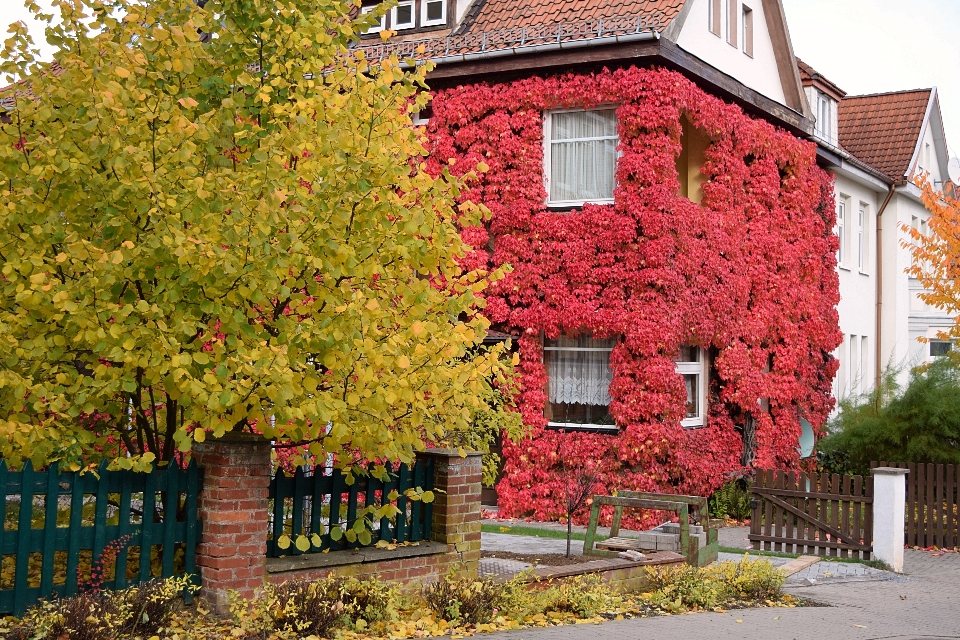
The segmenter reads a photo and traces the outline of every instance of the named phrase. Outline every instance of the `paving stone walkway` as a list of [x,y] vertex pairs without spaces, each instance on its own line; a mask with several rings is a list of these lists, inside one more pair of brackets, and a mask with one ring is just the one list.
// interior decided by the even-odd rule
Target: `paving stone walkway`
[[[787,592],[821,603],[827,606],[789,609],[751,609],[720,614],[708,613],[608,622],[601,626],[577,625],[491,634],[489,640],[595,640],[599,637],[609,640],[689,640],[692,636],[717,640],[931,640],[960,639],[960,554],[950,553],[938,556],[924,551],[906,550],[904,573],[901,577],[853,563],[818,562],[788,581]],[[483,548],[518,543],[519,536],[491,537],[503,534],[483,534]],[[528,544],[545,553],[559,545],[565,546],[565,541],[534,537]],[[802,584],[803,579],[813,577],[817,582],[811,586]],[[723,554],[724,558],[737,559],[740,554]],[[768,558],[775,564],[788,559]],[[727,532],[733,538],[738,532]]]

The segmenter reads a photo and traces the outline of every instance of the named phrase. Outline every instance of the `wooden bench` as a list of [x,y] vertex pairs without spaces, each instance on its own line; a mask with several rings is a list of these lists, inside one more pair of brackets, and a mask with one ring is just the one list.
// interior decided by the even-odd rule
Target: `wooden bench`
[[[635,538],[619,537],[623,509],[647,509],[676,512],[678,516],[680,532],[680,552],[689,564],[696,566],[706,566],[717,560],[719,548],[716,529],[710,527],[707,499],[702,497],[624,491],[615,496],[594,496],[590,520],[584,542],[584,555],[604,557],[616,557],[617,553],[627,550],[652,551],[649,542]],[[607,540],[596,542],[596,533],[600,512],[602,506],[614,506],[614,514],[611,526],[611,536]],[[699,547],[699,536],[690,536],[690,517],[692,511],[699,520],[706,535],[705,547]]]

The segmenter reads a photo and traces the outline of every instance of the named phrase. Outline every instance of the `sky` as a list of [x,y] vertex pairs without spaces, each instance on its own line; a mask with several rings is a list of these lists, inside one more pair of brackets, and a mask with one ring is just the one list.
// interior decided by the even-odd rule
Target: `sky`
[[[849,94],[854,95],[937,86],[948,144],[955,154],[960,154],[960,0],[783,0],[795,53],[802,59]],[[4,27],[14,20],[29,20],[30,14],[23,8],[22,0],[0,0],[0,24]],[[34,39],[42,39],[42,34],[37,32]],[[40,0],[41,6],[49,6],[45,0]]]
[[922,88],[937,86],[947,142],[953,155],[960,155],[960,0],[782,0],[795,54],[850,95],[855,95]]

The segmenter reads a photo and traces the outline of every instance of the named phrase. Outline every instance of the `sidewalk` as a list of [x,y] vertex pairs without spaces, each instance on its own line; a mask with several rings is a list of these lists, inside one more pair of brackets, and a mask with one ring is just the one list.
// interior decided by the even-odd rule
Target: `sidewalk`
[[608,622],[598,628],[592,625],[576,625],[490,634],[490,640],[595,640],[599,637],[611,640],[643,640],[650,637],[659,640],[688,640],[697,636],[713,640],[868,640],[885,639],[922,640],[926,638],[960,638],[960,554],[954,553],[936,557],[927,552],[908,550],[905,554],[905,575],[892,580],[817,584],[810,587],[791,585],[786,589],[792,593],[830,606],[789,609],[750,609],[723,614],[709,613]]

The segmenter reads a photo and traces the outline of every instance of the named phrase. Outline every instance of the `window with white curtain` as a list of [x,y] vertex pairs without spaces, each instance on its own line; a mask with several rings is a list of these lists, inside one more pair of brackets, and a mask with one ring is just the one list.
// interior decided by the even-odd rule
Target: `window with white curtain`
[[561,337],[556,340],[545,340],[543,358],[548,377],[548,400],[546,408],[546,415],[549,425],[554,428],[617,430],[615,422],[609,413],[608,407],[610,402],[609,387],[612,377],[610,366],[610,354],[616,343],[616,339],[596,339],[586,335],[575,337]]
[[577,206],[586,203],[613,203],[618,136],[617,131],[616,109],[609,109],[548,112],[545,118],[545,175],[547,179],[548,204],[556,206]]
[[701,348],[689,346],[682,346],[679,353],[675,358],[677,373],[683,377],[686,390],[686,412],[685,417],[681,422],[682,427],[699,427],[705,424],[706,409],[707,369],[706,355]]

